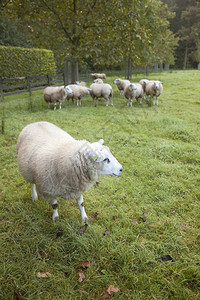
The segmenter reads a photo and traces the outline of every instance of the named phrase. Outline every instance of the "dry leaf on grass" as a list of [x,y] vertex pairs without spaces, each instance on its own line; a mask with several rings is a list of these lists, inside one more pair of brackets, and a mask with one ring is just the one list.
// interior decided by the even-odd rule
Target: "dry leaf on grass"
[[80,283],[86,279],[86,277],[84,273],[82,272],[77,273],[79,274],[78,282]]
[[108,288],[104,290],[104,295],[103,296],[99,296],[100,299],[105,299],[109,297],[114,293],[116,293],[120,291],[119,288],[115,288],[113,285],[109,285],[109,287]]
[[134,224],[138,224],[138,221],[134,219],[132,219],[132,223]]
[[15,289],[14,292],[14,294],[16,298],[16,300],[22,300],[22,298],[18,289]]
[[87,262],[83,262],[81,263],[76,265],[75,268],[78,269],[83,268],[87,268],[94,264],[92,261],[85,261]]
[[52,275],[48,272],[38,272],[37,274],[37,278],[48,278]]
[[57,238],[63,235],[63,230],[60,226],[56,235],[56,239]]
[[98,212],[94,212],[96,213],[90,215],[91,218],[97,218],[97,217],[99,213]]
[[111,234],[110,230],[107,229],[103,234],[104,235],[110,235]]
[[86,223],[85,225],[81,227],[78,231],[78,234],[83,234],[85,231],[88,225]]

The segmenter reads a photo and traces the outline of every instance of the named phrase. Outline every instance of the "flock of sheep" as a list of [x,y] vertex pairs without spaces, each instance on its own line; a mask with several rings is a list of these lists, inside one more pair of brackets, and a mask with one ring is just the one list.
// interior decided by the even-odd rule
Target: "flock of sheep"
[[[96,106],[96,101],[100,98],[104,98],[106,101],[106,106],[109,106],[109,100],[112,107],[113,105],[113,89],[111,85],[103,82],[103,79],[106,79],[106,74],[96,73],[92,73],[93,82],[88,89],[85,82],[76,82],[76,84],[72,84],[65,86],[56,87],[54,86],[44,88],[44,99],[48,104],[48,109],[51,103],[54,103],[54,110],[56,110],[56,103],[59,102],[59,108],[61,109],[62,102],[67,98],[68,102],[71,98],[73,102],[76,100],[77,106],[81,105],[81,99],[89,94],[90,94]],[[136,99],[142,105],[142,99],[148,100],[153,98],[153,105],[158,105],[158,97],[162,94],[163,90],[163,86],[162,82],[158,81],[143,79],[138,83],[132,83],[128,80],[120,79],[115,79],[114,82],[117,86],[120,91],[120,94],[124,94],[124,95],[127,100],[127,106],[129,106],[129,100],[131,108],[132,106],[133,99]]]
[[[32,201],[38,200],[38,194],[52,205],[53,213],[52,218],[54,222],[58,217],[58,208],[57,197],[69,200],[76,199],[81,215],[82,221],[88,224],[88,217],[84,208],[83,197],[83,193],[92,187],[98,180],[101,175],[108,175],[116,177],[121,175],[123,169],[121,165],[112,154],[109,148],[103,145],[103,139],[93,143],[83,140],[76,140],[65,131],[48,122],[36,122],[28,125],[21,131],[17,143],[17,158],[19,169],[22,175],[31,185]],[[89,94],[95,100],[101,97],[106,98],[106,106],[108,106],[109,99],[112,106],[113,104],[112,100],[113,92],[112,86],[102,81],[106,78],[106,74],[92,74],[94,81],[88,89],[84,83],[71,84],[67,86],[57,87],[47,87],[44,91],[44,99],[49,104],[53,102],[56,110],[56,102],[59,102],[59,109],[65,98],[77,101],[77,105],[81,105],[81,98]],[[127,99],[127,105],[132,106],[133,98],[141,103],[143,95],[144,97],[152,96],[154,103],[159,104],[157,99],[164,89],[160,81],[149,81],[144,79],[137,83],[131,83],[127,80],[115,79],[114,82]]]

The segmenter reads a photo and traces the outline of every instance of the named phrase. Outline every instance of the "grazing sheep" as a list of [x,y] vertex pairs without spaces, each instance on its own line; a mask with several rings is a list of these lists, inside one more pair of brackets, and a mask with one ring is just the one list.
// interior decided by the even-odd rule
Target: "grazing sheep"
[[86,82],[82,81],[81,82],[77,81],[75,83],[80,86],[82,86],[86,87],[87,86]]
[[54,103],[54,110],[56,110],[56,102],[59,102],[59,109],[61,109],[61,107],[62,103],[67,96],[72,94],[72,90],[68,87],[70,86],[64,86],[56,87],[52,86],[50,87],[46,87],[44,90],[44,94],[43,92],[44,99],[48,104],[48,108],[50,108],[50,103]]
[[153,105],[155,105],[155,96],[156,98],[156,105],[158,105],[158,97],[162,94],[163,90],[163,87],[162,82],[158,81],[149,81],[147,84],[145,89],[146,95],[151,97],[152,99],[153,97]]
[[127,106],[129,106],[129,99],[131,100],[130,103],[131,108],[132,106],[132,102],[134,97],[137,101],[137,103],[139,98],[140,100],[140,104],[142,104],[143,89],[141,84],[137,83],[132,83],[128,85],[125,87],[124,94],[125,98],[126,96],[127,102]]
[[146,86],[149,81],[148,79],[142,79],[138,82],[142,85],[144,93],[144,97],[145,101],[147,97],[146,96],[146,91],[145,93],[146,87]]
[[67,200],[76,199],[81,215],[83,221],[88,223],[88,218],[85,211],[83,203],[83,193],[92,187],[98,179],[100,175],[120,176],[122,172],[122,166],[114,157],[107,146],[103,146],[103,140],[93,143],[83,140],[80,141],[76,140],[65,131],[48,122],[36,122],[28,125],[21,131],[17,143],[17,159],[20,171],[22,175],[27,181],[31,183],[32,198],[35,202],[38,198],[38,194],[52,205],[53,211],[52,218],[54,222],[58,218],[57,203],[56,197],[60,197]]
[[106,79],[106,74],[104,73],[92,73],[89,75],[91,75],[93,79],[97,79],[98,78],[102,79]]
[[92,82],[97,83],[98,83],[102,84],[103,82],[103,80],[99,78],[96,79]]
[[116,84],[120,92],[120,95],[123,95],[124,90],[126,86],[130,84],[130,81],[129,80],[121,79],[115,79],[114,82],[114,84]]
[[[106,83],[101,83],[103,84],[97,83],[93,83],[92,85],[91,83],[90,90],[91,88],[90,94],[93,99],[93,104],[95,99],[97,100],[98,98],[103,97],[105,100],[106,98],[106,105],[107,107],[110,99],[111,106],[113,106],[113,102],[112,99],[113,95],[113,91],[112,86]],[[96,104],[95,105],[96,107]]]
[[81,98],[82,98],[88,95],[89,93],[90,95],[90,89],[84,86],[73,84],[69,85],[69,86],[72,91],[72,94],[71,94],[67,96],[67,100],[69,100],[71,98],[74,103],[74,100],[78,101],[77,102],[77,106],[81,105]]

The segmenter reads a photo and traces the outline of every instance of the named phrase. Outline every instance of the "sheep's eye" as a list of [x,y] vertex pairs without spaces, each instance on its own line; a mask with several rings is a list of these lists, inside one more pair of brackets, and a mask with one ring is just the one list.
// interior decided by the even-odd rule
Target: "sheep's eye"
[[110,163],[110,159],[109,158],[105,158],[104,161],[107,161],[105,162]]

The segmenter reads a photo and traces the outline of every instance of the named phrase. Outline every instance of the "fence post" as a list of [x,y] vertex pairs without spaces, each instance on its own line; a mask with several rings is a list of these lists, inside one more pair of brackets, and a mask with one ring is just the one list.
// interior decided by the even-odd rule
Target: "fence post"
[[3,87],[3,79],[0,78],[0,86],[1,100],[3,108],[2,111],[2,120],[1,129],[3,135],[5,132],[5,111],[4,102]]
[[32,96],[31,86],[31,82],[29,77],[27,75],[27,82],[29,94],[29,96]]
[[48,74],[47,77],[49,87],[51,84],[51,75]]

